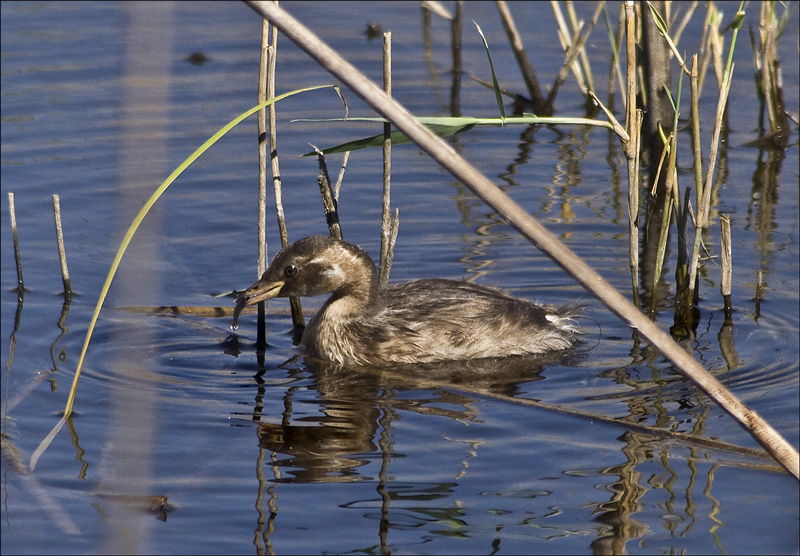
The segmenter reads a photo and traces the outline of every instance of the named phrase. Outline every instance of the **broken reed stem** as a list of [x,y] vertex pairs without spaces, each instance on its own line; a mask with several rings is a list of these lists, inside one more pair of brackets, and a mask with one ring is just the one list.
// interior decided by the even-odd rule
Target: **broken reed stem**
[[18,281],[18,293],[22,293],[24,290],[24,283],[22,271],[21,260],[15,212],[14,193],[10,192],[8,194],[10,216],[15,254],[16,265]]
[[71,286],[67,264],[64,243],[62,227],[60,207],[60,200],[59,195],[54,195],[52,196],[54,208],[54,214],[58,249],[62,274],[62,279],[64,287],[64,293],[66,297],[72,293]]
[[[726,300],[730,300],[731,290],[732,266],[731,231],[730,226],[730,218],[726,215],[720,215],[721,241],[720,247],[721,251],[721,293]],[[726,306],[729,305],[729,301],[726,301]]]
[[761,301],[763,294],[763,274],[760,269],[757,274],[757,279],[755,301],[755,313],[754,318],[757,320],[760,316],[760,307]]
[[319,150],[314,144],[309,144],[317,154],[319,166],[318,183],[320,190],[327,223],[331,237],[341,240],[343,239],[339,220],[337,203],[333,197],[331,184],[323,151]]
[[349,161],[350,151],[346,151],[344,154],[342,163],[335,186],[334,191],[334,200],[338,203],[339,194],[345,173],[348,161]]
[[[391,125],[388,121],[384,123],[383,158],[383,192],[382,215],[381,240],[379,271],[379,283],[383,286],[387,286],[391,264],[389,251],[391,220],[390,195],[391,189]],[[384,37],[383,50],[383,69],[384,91],[390,98],[392,95],[391,68],[391,32],[385,32]]]

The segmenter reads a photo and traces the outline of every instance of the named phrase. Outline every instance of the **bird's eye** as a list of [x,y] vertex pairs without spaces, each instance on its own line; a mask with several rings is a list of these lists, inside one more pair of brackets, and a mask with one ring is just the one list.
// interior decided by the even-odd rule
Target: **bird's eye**
[[298,271],[297,267],[293,265],[290,265],[285,268],[284,273],[287,278],[292,278],[296,276],[298,272]]

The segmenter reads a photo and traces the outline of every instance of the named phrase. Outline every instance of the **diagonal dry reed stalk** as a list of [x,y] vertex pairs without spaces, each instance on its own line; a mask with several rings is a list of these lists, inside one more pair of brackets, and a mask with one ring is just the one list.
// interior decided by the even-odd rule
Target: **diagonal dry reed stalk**
[[667,334],[645,316],[593,269],[564,245],[521,207],[464,159],[450,146],[420,123],[401,105],[389,97],[376,85],[287,12],[272,2],[260,1],[247,1],[248,5],[261,16],[268,19],[315,61],[359,95],[375,110],[403,132],[439,164],[466,185],[488,205],[506,218],[508,222],[558,264],[586,289],[598,298],[615,314],[634,327],[684,374],[720,405],[754,436],[771,455],[796,477],[800,479],[800,458],[796,450],[758,414],[746,406]]

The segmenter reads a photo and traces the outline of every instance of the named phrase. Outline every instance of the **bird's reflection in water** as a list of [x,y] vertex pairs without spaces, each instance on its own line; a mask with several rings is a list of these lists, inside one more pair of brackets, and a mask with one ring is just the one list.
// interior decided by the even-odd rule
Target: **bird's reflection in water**
[[[387,435],[400,412],[411,412],[472,422],[476,417],[475,403],[484,393],[512,398],[518,394],[520,385],[544,379],[541,374],[544,365],[568,365],[575,355],[549,354],[549,355],[461,361],[419,365],[396,366],[390,369],[348,368],[307,357],[292,364],[290,368],[299,367],[314,377],[314,388],[318,393],[314,401],[319,404],[319,411],[310,416],[300,417],[283,415],[283,423],[261,422],[257,430],[261,448],[289,458],[273,458],[273,463],[283,470],[272,482],[328,482],[370,480],[374,478],[360,474],[359,469],[377,458],[385,457],[386,445],[378,445]],[[291,401],[284,400],[286,408],[292,406]]]

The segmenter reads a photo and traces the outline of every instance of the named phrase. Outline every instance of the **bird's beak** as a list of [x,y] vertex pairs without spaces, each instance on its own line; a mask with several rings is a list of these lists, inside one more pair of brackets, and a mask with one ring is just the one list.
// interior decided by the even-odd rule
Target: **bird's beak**
[[231,327],[235,330],[238,326],[238,319],[241,312],[245,307],[264,301],[277,296],[285,283],[284,281],[270,281],[263,278],[257,282],[245,291],[237,295],[235,299],[236,303],[233,320]]
[[242,307],[253,305],[259,302],[267,300],[276,297],[285,283],[284,281],[270,281],[262,278],[245,291],[236,296],[237,307],[242,304]]

